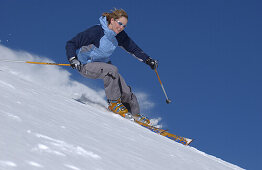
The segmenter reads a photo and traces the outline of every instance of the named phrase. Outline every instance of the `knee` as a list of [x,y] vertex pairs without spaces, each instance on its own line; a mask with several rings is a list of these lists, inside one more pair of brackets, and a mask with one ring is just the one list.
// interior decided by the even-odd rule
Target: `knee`
[[119,78],[118,68],[117,67],[112,65],[108,71],[107,75],[108,75],[114,78],[115,80],[115,78]]
[[114,74],[120,74],[118,72],[118,68],[116,66],[112,65],[109,71],[110,72]]
[[119,75],[117,67],[116,67],[112,65],[112,67],[111,65],[109,69],[108,66],[106,69],[102,69],[102,71],[104,74],[104,78],[109,79],[107,78],[111,79],[116,80],[114,79],[119,79]]

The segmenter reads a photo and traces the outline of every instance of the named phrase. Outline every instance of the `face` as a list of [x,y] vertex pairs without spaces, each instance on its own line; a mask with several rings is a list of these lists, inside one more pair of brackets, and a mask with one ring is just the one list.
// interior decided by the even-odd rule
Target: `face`
[[112,17],[110,25],[109,26],[108,25],[109,29],[113,30],[116,34],[118,34],[125,29],[126,25],[128,21],[125,17],[122,17],[118,19],[113,19]]

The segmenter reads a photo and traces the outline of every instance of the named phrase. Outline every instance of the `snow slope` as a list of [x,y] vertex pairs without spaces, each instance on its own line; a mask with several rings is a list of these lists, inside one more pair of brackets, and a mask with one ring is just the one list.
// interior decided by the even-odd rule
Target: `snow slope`
[[[135,169],[140,170],[171,170],[175,169],[198,170],[203,170],[242,169],[239,167],[231,164],[202,152],[192,147],[182,145],[150,131],[138,125],[110,112],[105,109],[106,103],[103,92],[98,92],[70,79],[70,74],[60,67],[52,66],[33,65],[20,63],[0,63],[0,170],[7,170],[11,169],[28,170],[42,169],[53,170],[131,170]],[[42,59],[34,55],[24,52],[12,50],[0,45],[0,59],[42,61]],[[78,99],[88,104],[84,104],[74,99]]]

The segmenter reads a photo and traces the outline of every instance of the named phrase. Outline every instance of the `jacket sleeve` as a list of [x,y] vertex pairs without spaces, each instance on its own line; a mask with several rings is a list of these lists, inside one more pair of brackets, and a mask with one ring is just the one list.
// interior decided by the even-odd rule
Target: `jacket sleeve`
[[77,57],[76,53],[76,49],[77,50],[83,46],[88,46],[89,44],[93,44],[93,43],[99,32],[99,27],[95,26],[94,26],[90,28],[82,32],[81,32],[71,39],[72,40],[67,41],[66,46],[66,54],[68,59],[75,56],[76,57]]
[[134,56],[140,61],[145,62],[146,60],[149,56],[145,53],[144,53],[142,49],[138,47],[138,45],[127,35],[125,31],[123,31],[119,33],[116,37],[118,41],[119,46],[124,48],[126,51],[130,53]]

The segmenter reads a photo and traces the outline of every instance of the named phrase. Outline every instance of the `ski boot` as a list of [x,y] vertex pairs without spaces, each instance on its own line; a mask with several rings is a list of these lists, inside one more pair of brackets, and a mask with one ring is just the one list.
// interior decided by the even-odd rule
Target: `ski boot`
[[113,112],[122,116],[123,117],[125,117],[125,114],[129,112],[128,111],[124,105],[122,104],[120,99],[116,100],[108,100],[109,104],[108,109]]
[[141,123],[149,125],[150,123],[149,117],[148,119],[147,117],[140,114],[134,114],[133,117],[134,118],[136,122],[141,122]]
[[109,104],[108,109],[113,112],[120,115],[121,116],[131,121],[135,121],[135,120],[132,115],[128,112],[127,108],[122,104],[120,99],[116,100],[108,100]]

